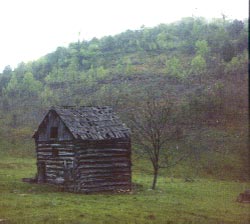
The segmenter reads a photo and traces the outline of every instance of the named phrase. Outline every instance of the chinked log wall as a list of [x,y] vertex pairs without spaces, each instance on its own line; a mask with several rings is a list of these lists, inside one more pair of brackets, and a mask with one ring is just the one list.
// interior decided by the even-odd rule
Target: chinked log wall
[[[37,162],[39,163],[44,162],[45,164],[45,175],[46,181],[47,183],[58,184],[64,182],[65,178],[65,170],[69,169],[74,166],[75,155],[74,146],[73,142],[49,143],[51,142],[39,142],[37,145]],[[57,151],[57,154],[53,153],[53,149]]]
[[131,161],[130,159],[131,155],[130,144],[129,140],[121,140],[119,141],[113,141],[79,142],[76,147],[76,162],[77,166],[76,173],[76,191],[81,192],[110,191],[124,191],[131,190]]
[[[131,190],[131,152],[130,141],[125,139],[126,140],[114,141],[87,141],[65,142],[58,144],[38,143],[37,148],[37,157],[38,161],[44,161],[46,164],[46,179],[48,183],[61,184],[63,183],[57,180],[63,180],[64,188],[69,191],[80,192],[86,193],[86,192],[109,191],[127,191]],[[58,156],[53,156],[52,152],[53,148],[58,150]]]

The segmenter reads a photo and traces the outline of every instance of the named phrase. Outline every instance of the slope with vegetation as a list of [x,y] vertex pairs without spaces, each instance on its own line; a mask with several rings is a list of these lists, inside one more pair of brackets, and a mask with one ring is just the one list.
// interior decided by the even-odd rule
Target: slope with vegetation
[[[176,153],[182,154],[188,152],[189,156],[186,161],[174,167],[162,172],[162,174],[178,176],[199,176],[244,180],[248,180],[248,152],[247,154],[248,120],[247,114],[248,106],[247,94],[248,54],[248,21],[215,19],[209,22],[202,18],[185,18],[180,21],[170,24],[164,24],[151,28],[143,27],[139,30],[133,31],[129,30],[115,36],[107,36],[100,39],[94,38],[89,41],[79,41],[71,44],[67,47],[59,47],[54,51],[35,61],[27,63],[20,63],[14,70],[8,65],[0,75],[0,141],[4,152],[25,155],[33,152],[33,146],[30,137],[42,116],[51,105],[111,105],[121,116],[125,123],[132,124],[130,116],[136,108],[142,107],[146,101],[146,93],[151,92],[156,98],[160,99],[167,94],[176,108],[171,119],[181,124],[181,138],[171,139],[165,147],[177,148]],[[138,164],[140,172],[151,172],[144,160],[144,155],[140,153],[140,149],[135,143],[134,148],[134,163]]]

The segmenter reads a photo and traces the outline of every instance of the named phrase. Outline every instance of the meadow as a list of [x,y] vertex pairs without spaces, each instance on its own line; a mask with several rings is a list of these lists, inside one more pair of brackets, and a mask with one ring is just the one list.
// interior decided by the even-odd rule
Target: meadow
[[182,178],[178,178],[170,179],[163,175],[159,177],[158,185],[155,191],[150,190],[152,176],[141,172],[135,165],[133,175],[134,191],[128,194],[92,194],[88,195],[63,192],[53,186],[23,183],[21,179],[25,177],[31,177],[35,175],[36,171],[35,159],[31,157],[17,157],[5,155],[1,155],[0,162],[0,223],[21,223],[57,223],[88,224],[135,223],[204,223],[219,224],[239,223],[246,224],[250,223],[250,204],[243,204],[235,201],[239,193],[250,187],[250,183],[236,181],[208,179],[196,179],[192,182],[187,182]]

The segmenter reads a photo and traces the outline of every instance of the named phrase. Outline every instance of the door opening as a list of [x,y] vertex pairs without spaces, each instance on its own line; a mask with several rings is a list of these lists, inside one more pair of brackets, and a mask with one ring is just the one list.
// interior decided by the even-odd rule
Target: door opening
[[39,161],[38,164],[37,169],[38,167],[38,177],[37,175],[38,181],[37,179],[38,183],[45,183],[46,181],[46,166],[44,161]]

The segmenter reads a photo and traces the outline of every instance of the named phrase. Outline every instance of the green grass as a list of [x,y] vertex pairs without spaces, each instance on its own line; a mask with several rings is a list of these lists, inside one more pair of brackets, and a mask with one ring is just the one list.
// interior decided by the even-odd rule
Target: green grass
[[150,190],[151,181],[152,177],[148,174],[142,174],[138,169],[133,175],[133,182],[140,186],[139,188],[130,194],[95,194],[89,195],[68,193],[59,191],[55,187],[49,186],[25,183],[21,182],[21,178],[34,176],[36,171],[35,166],[35,160],[31,158],[16,158],[9,156],[1,156],[0,161],[0,223],[71,223],[76,224],[103,223],[129,223],[205,223],[250,223],[249,210],[250,212],[250,204],[240,204],[235,201],[238,194],[246,189],[250,187],[250,183],[244,183],[229,181],[223,181],[204,179],[199,179],[194,182],[184,182],[183,179],[174,179],[172,183],[170,179],[162,177],[159,178],[158,189],[154,191]]

